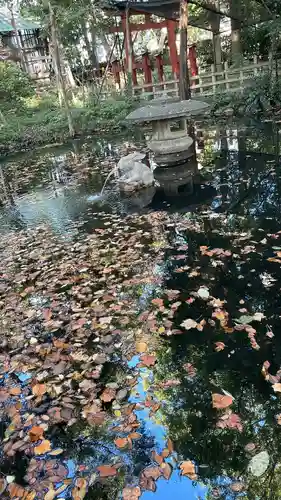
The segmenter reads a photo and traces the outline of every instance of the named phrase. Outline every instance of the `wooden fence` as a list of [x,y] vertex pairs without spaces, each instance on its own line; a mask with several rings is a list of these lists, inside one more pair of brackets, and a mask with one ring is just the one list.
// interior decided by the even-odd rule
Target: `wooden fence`
[[[227,63],[223,64],[223,68],[221,72],[216,72],[213,64],[209,69],[201,71],[196,77],[190,77],[192,94],[194,96],[211,96],[216,94],[220,94],[224,92],[233,92],[242,91],[249,82],[253,78],[262,74],[269,70],[271,66],[271,61],[258,61],[256,57],[253,63],[247,63],[238,68],[230,67]],[[179,92],[179,79],[142,85],[133,87],[133,95],[144,98],[160,97],[164,95],[173,96],[178,96]]]

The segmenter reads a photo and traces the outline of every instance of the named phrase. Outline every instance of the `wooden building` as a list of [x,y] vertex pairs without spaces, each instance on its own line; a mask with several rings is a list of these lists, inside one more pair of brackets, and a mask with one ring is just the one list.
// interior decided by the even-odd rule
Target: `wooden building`
[[8,8],[0,7],[0,60],[10,60],[16,62],[21,65],[23,70],[27,71],[33,79],[45,79],[49,78],[51,70],[48,43],[46,39],[41,34],[40,25],[34,22],[24,19],[19,13],[11,12]]

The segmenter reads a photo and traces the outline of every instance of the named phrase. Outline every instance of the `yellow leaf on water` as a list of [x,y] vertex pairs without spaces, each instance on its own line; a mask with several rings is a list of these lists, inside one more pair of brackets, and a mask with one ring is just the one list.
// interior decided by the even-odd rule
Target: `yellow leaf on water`
[[136,345],[136,351],[139,353],[143,353],[147,351],[147,343],[143,342],[137,342]]
[[34,451],[35,455],[42,455],[50,451],[51,449],[51,445],[50,441],[46,440],[42,440],[42,441],[39,445],[34,448]]

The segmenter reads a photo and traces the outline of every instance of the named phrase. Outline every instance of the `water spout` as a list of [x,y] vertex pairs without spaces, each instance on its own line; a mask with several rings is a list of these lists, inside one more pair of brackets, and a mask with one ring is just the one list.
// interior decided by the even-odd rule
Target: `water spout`
[[109,179],[113,174],[114,172],[118,171],[118,166],[115,166],[110,172],[106,178],[103,186],[101,192],[101,196],[102,196],[106,185]]

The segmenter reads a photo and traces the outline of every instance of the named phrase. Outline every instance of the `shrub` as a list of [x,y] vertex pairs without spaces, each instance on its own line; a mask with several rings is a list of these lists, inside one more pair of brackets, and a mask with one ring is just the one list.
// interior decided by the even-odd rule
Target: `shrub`
[[24,100],[25,99],[34,95],[35,91],[31,80],[29,76],[24,72],[14,63],[4,61],[6,62],[0,62],[0,106],[2,110],[11,110],[20,108],[23,104]]

